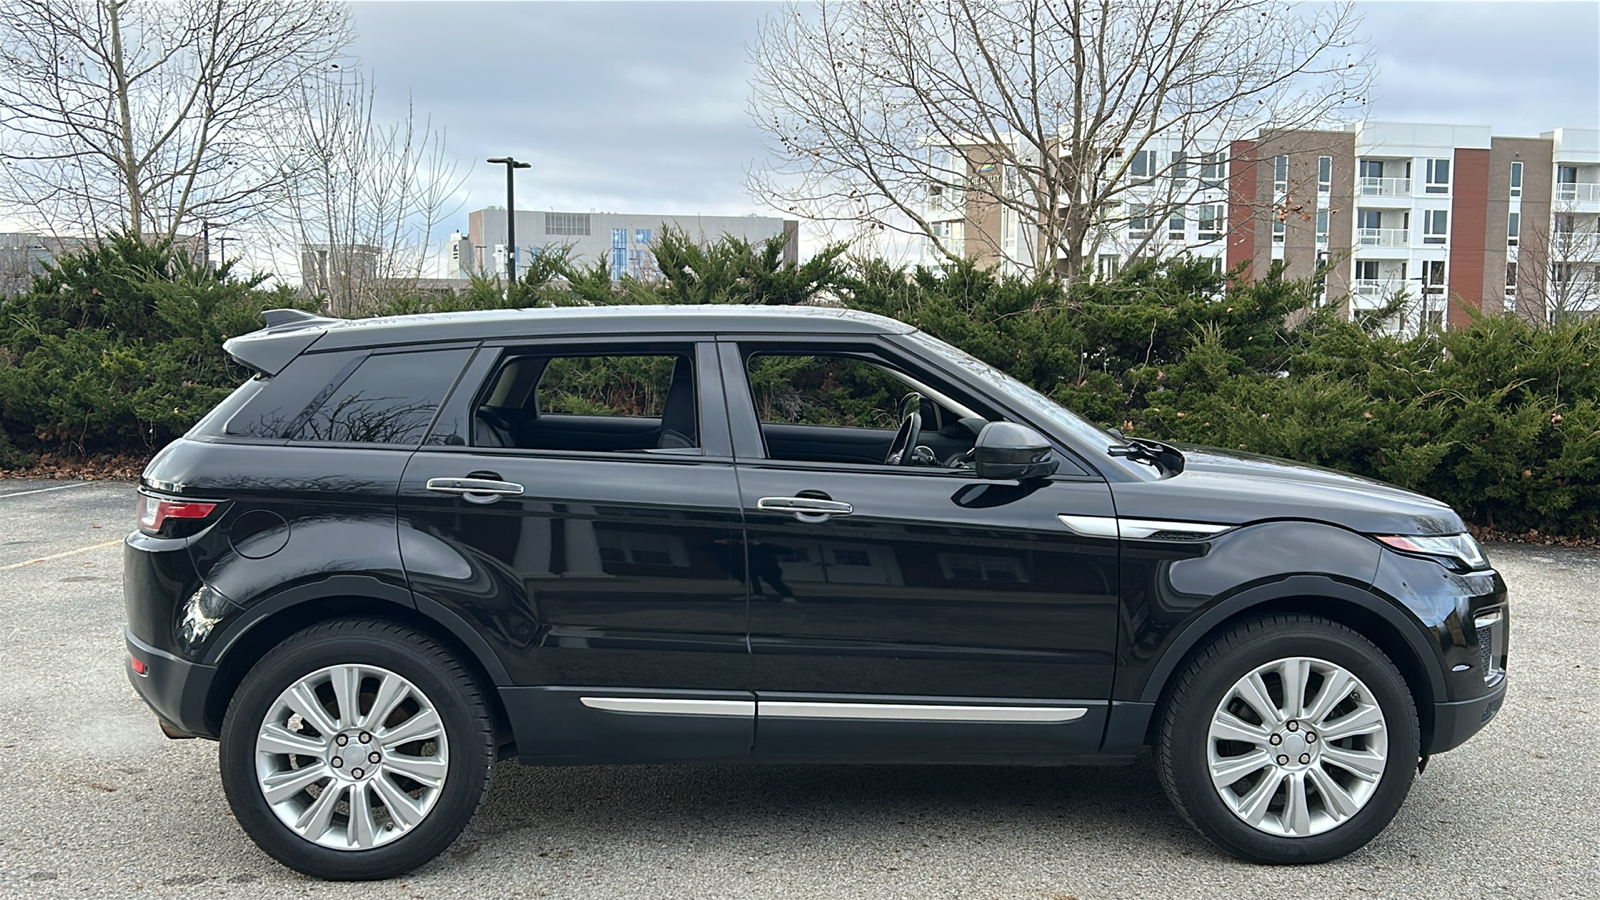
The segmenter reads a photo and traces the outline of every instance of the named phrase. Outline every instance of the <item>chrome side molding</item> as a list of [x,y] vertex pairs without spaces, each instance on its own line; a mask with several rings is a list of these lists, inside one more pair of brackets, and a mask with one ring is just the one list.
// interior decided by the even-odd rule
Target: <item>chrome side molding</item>
[[741,717],[754,717],[756,713],[756,702],[747,700],[713,700],[703,699],[592,697],[581,697],[581,702],[585,707],[612,712],[671,715]]
[[1157,536],[1161,539],[1181,540],[1205,538],[1230,530],[1239,526],[1194,522],[1138,519],[1060,514],[1057,519],[1075,534],[1090,537],[1142,539]]
[[951,722],[1005,724],[1029,723],[1036,724],[1059,724],[1073,721],[1084,716],[1088,709],[1080,707],[977,706],[828,702],[763,701],[758,704],[761,717],[823,719],[870,719],[907,722]]

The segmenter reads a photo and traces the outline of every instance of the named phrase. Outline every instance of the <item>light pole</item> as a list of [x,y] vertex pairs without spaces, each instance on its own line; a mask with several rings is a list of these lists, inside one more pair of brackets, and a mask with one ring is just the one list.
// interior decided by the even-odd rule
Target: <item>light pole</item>
[[515,280],[517,268],[514,217],[514,173],[515,169],[530,168],[530,163],[518,161],[510,156],[487,159],[490,164],[502,164],[506,166],[507,202],[507,251],[506,268],[508,293]]

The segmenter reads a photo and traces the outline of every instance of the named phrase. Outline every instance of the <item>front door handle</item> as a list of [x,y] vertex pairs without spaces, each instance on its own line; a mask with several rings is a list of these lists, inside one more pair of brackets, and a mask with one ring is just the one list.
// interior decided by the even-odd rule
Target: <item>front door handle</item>
[[524,486],[516,483],[494,479],[470,477],[443,477],[427,479],[426,486],[427,490],[435,492],[460,495],[469,502],[484,504],[495,502],[502,496],[518,496],[524,493]]
[[764,497],[757,500],[757,510],[769,512],[792,513],[798,520],[806,522],[822,522],[833,516],[849,515],[853,513],[853,506],[846,502],[806,497]]

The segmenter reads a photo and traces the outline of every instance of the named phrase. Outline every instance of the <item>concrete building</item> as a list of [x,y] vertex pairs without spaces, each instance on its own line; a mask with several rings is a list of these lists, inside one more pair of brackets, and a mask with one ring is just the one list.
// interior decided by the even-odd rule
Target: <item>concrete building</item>
[[[587,264],[597,259],[607,259],[614,280],[627,276],[647,279],[659,274],[651,248],[665,227],[682,230],[693,240],[708,243],[730,236],[756,243],[776,237],[784,239],[784,261],[798,263],[798,222],[767,217],[747,216],[675,216],[619,213],[516,210],[518,273],[525,272],[532,255],[567,247],[575,260]],[[492,275],[506,271],[506,215],[504,207],[493,207],[470,212],[468,235],[453,234],[448,249],[447,275],[463,279],[470,273]]]
[[[1391,326],[1402,331],[1461,326],[1474,310],[1495,313],[1511,309],[1533,318],[1600,311],[1600,130],[1563,128],[1533,138],[1494,136],[1488,126],[1363,122],[1338,130],[1298,130],[1184,147],[1158,137],[1132,158],[1123,203],[1084,251],[1092,254],[1096,278],[1114,274],[1132,254],[1201,256],[1253,279],[1280,261],[1288,278],[1305,278],[1327,264],[1324,298],[1353,312],[1378,308],[1401,290],[1414,300]],[[989,197],[960,190],[961,182],[945,174],[925,205],[926,215],[953,251],[1008,270],[1031,258],[1032,230]],[[971,146],[946,160],[946,173],[965,155],[970,179],[997,167]],[[984,190],[1010,190],[1011,178],[1003,170]],[[927,261],[939,260],[930,240]]]

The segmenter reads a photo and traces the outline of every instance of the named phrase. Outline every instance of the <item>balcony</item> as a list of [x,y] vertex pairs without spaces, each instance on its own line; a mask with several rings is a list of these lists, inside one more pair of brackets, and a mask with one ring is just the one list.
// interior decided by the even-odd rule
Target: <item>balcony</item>
[[1359,297],[1367,299],[1382,300],[1406,288],[1406,280],[1399,278],[1380,278],[1376,279],[1355,279],[1352,283],[1352,292]]
[[1558,231],[1551,236],[1550,256],[1555,259],[1586,261],[1600,261],[1600,233],[1593,231],[1564,232]]
[[1357,235],[1359,244],[1364,247],[1389,247],[1400,248],[1409,247],[1409,230],[1402,228],[1360,228]]
[[1396,197],[1409,197],[1412,193],[1412,182],[1411,178],[1395,177],[1361,177],[1359,187],[1361,196]]
[[1600,183],[1557,183],[1555,200],[1574,202],[1593,202],[1600,201]]

